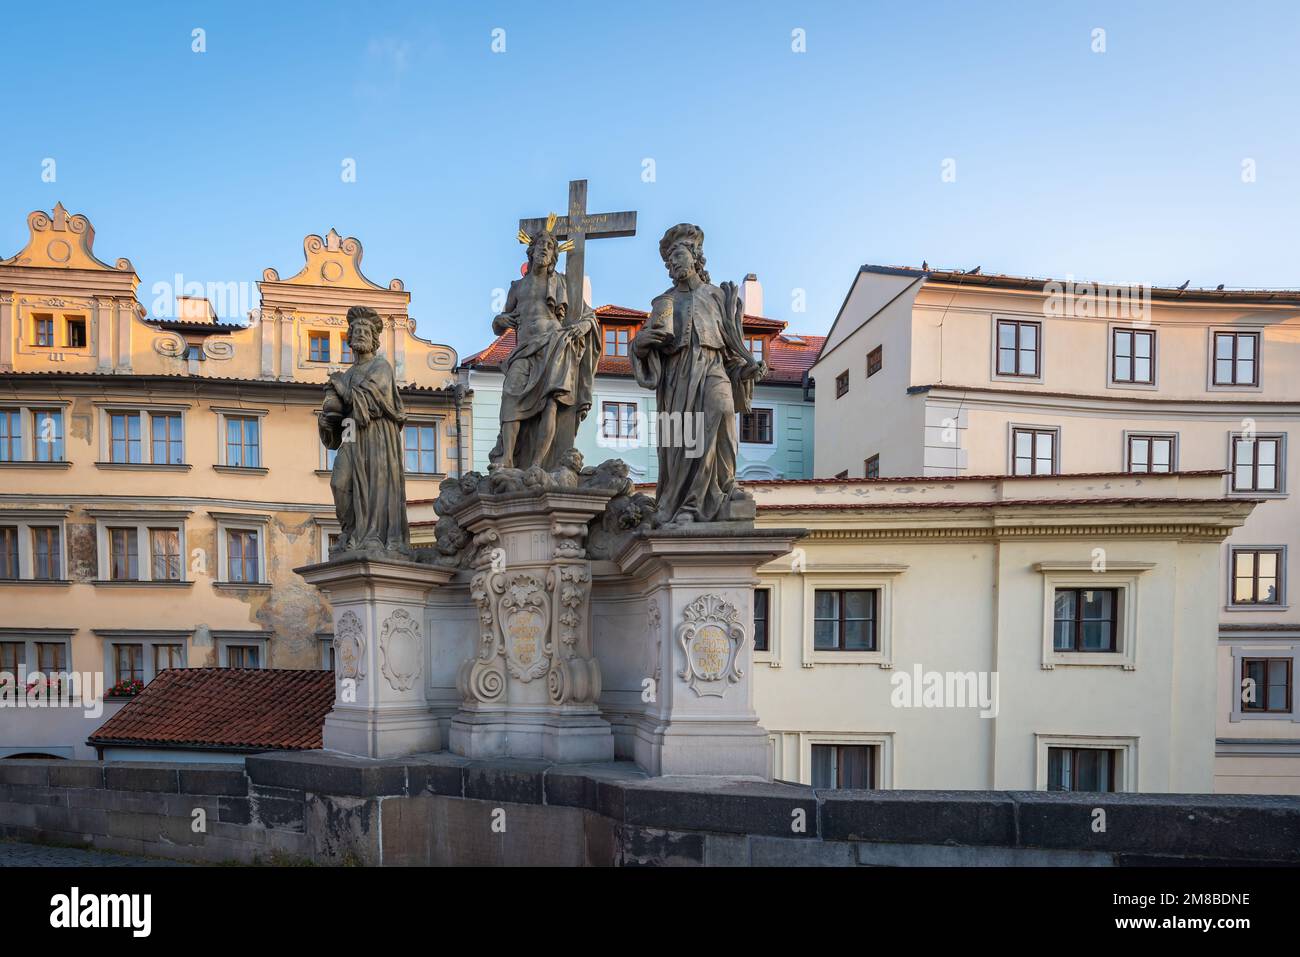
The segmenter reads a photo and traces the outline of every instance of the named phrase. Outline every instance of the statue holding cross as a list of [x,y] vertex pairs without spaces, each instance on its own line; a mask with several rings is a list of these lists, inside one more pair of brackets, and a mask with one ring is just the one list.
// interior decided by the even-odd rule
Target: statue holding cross
[[[495,334],[515,330],[515,347],[505,361],[499,439],[489,456],[491,469],[554,469],[574,446],[578,426],[590,410],[595,369],[601,350],[599,323],[583,295],[585,239],[635,235],[635,212],[586,214],[586,180],[570,182],[569,215],[522,220],[517,238],[528,247],[528,266],[524,277],[511,283],[504,309],[492,322]],[[567,254],[565,281],[556,274],[559,252]]]

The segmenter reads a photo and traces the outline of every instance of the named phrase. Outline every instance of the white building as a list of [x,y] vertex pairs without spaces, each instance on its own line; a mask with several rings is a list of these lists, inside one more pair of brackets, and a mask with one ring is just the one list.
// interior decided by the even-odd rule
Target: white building
[[[1300,292],[1104,287],[1004,276],[864,266],[858,274],[810,373],[816,381],[816,475],[847,477],[1061,475],[1106,491],[1126,472],[1146,487],[1158,473],[1224,472],[1228,500],[1261,503],[1219,549],[1219,571],[1204,585],[1216,594],[1218,697],[1214,707],[1215,790],[1300,793],[1300,715],[1294,693],[1296,660],[1300,655],[1300,619],[1288,605],[1297,581],[1289,559],[1300,545],[1300,515],[1290,494],[1291,434],[1300,416]],[[1179,709],[1177,721],[1198,720]]]

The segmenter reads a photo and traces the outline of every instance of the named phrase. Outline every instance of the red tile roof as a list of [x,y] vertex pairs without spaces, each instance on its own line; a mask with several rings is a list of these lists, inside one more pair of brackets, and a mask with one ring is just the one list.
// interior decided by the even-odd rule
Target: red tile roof
[[[787,323],[763,317],[746,315],[744,321],[746,332],[773,333],[766,356],[770,371],[763,382],[801,384],[803,374],[815,361],[825,337],[781,334]],[[464,359],[463,366],[482,369],[499,369],[514,348],[516,339],[514,330],[508,330],[485,349]],[[595,310],[603,325],[635,325],[645,322],[648,312],[614,305],[602,305]],[[631,376],[633,371],[628,357],[602,356],[597,366],[597,374]]]
[[147,687],[89,737],[89,744],[102,747],[112,745],[253,750],[302,750],[322,748],[322,725],[335,700],[334,674],[326,670],[199,668],[175,668],[162,671]]

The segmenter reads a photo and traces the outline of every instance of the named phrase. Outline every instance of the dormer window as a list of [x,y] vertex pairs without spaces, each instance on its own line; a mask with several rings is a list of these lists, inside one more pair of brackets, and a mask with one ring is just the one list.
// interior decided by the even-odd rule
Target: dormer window
[[624,327],[606,326],[603,331],[603,355],[625,357],[629,355],[629,345],[632,331],[630,327]]
[[767,337],[763,336],[755,336],[745,335],[743,339],[745,346],[755,360],[761,362],[765,359]]

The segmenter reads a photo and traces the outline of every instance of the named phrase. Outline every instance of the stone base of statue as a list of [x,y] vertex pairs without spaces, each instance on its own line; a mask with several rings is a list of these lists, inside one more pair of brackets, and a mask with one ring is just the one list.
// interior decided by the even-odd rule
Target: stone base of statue
[[716,522],[642,531],[625,544],[616,556],[617,573],[602,578],[598,588],[597,651],[611,678],[611,689],[602,702],[617,725],[621,756],[631,757],[650,774],[770,777],[770,747],[767,732],[760,726],[753,702],[753,599],[758,567],[790,551],[803,529],[757,529],[745,522]]
[[336,702],[324,721],[323,744],[326,749],[366,757],[389,757],[440,750],[439,724],[425,699],[425,607],[429,592],[451,579],[454,570],[405,560],[343,556],[333,561],[295,569],[305,580],[327,592],[333,611]]
[[601,671],[592,651],[590,598],[592,571],[585,547],[589,521],[606,509],[613,489],[513,488],[502,473],[498,494],[485,490],[467,498],[453,513],[458,526],[472,535],[470,596],[479,615],[475,652],[460,666],[456,684],[462,703],[450,722],[449,745],[452,752],[474,758],[510,756],[583,763],[614,759],[614,741],[610,725],[601,715],[597,702],[601,691]]

